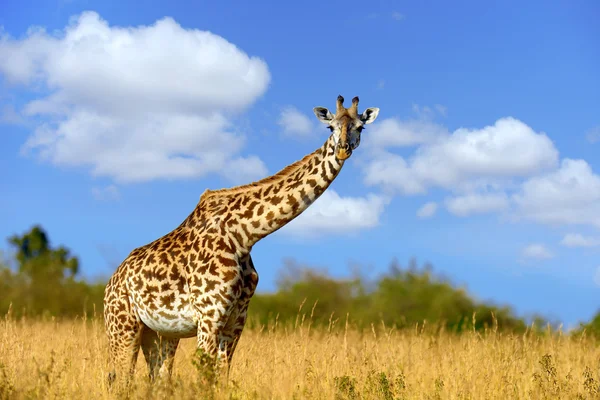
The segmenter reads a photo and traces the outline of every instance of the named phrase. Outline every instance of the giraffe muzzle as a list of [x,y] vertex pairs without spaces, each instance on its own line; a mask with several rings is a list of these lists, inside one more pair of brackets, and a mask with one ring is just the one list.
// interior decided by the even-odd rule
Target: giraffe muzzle
[[352,151],[349,144],[347,143],[341,144],[343,143],[339,143],[336,150],[336,157],[341,160],[345,160],[349,158],[351,156],[352,152]]

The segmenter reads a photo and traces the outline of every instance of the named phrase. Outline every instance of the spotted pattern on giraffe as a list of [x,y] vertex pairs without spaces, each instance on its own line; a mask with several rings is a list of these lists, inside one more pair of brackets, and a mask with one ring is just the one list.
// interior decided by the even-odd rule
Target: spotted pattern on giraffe
[[378,109],[367,109],[361,116],[357,112],[358,98],[353,99],[353,106],[347,109],[343,107],[343,98],[339,95],[336,116],[320,106],[314,109],[319,120],[328,124],[332,133],[324,144],[317,150],[271,176],[249,184],[227,189],[205,191],[194,209],[177,228],[151,243],[133,250],[120,265],[110,279],[105,289],[104,314],[112,364],[111,379],[118,377],[129,379],[133,373],[138,352],[141,346],[152,378],[171,375],[174,355],[180,338],[196,337],[198,347],[215,359],[215,364],[229,368],[237,343],[245,325],[248,305],[260,280],[249,253],[258,241],[281,228],[299,215],[322,194],[338,175],[345,161],[358,145],[364,124],[372,122],[378,114]]

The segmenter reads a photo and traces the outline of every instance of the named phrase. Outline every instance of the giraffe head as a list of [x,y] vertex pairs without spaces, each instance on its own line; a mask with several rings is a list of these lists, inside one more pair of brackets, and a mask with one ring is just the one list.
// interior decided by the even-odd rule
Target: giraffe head
[[359,146],[361,133],[365,125],[373,122],[377,117],[379,112],[379,108],[367,108],[362,114],[358,114],[358,104],[359,100],[358,96],[352,99],[352,104],[348,109],[343,106],[344,99],[340,94],[337,98],[336,113],[332,114],[327,108],[321,107],[315,107],[314,112],[318,119],[322,122],[328,125],[328,127],[333,133],[337,139],[336,146],[336,157],[341,160],[345,160],[351,156],[353,150]]

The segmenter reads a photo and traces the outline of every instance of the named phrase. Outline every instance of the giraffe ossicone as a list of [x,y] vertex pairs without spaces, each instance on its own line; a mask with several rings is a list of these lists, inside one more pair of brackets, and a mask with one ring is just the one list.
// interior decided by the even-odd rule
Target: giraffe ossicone
[[104,298],[104,315],[113,371],[109,375],[111,380],[124,378],[128,381],[133,373],[140,346],[146,360],[151,378],[171,375],[175,353],[181,338],[196,337],[198,347],[212,359],[217,367],[226,367],[228,371],[237,344],[245,324],[248,305],[258,283],[258,275],[249,252],[258,241],[279,229],[298,216],[324,192],[337,176],[345,162],[359,145],[362,129],[378,117],[379,108],[368,108],[358,114],[358,97],[353,98],[350,108],[343,107],[344,99],[341,95],[337,98],[335,115],[323,107],[314,107],[315,116],[330,129],[331,133],[326,142],[315,151],[271,176],[249,184],[226,189],[204,191],[194,210],[177,228],[151,243],[133,250],[118,267],[106,286]]

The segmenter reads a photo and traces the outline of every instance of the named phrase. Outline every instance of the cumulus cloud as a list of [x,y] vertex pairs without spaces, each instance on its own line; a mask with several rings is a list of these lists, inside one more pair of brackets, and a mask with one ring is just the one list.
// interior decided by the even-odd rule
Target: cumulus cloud
[[353,233],[359,230],[371,228],[377,226],[388,200],[378,195],[370,194],[365,197],[344,197],[329,188],[302,214],[283,228],[282,231],[292,235],[305,236],[312,236],[333,233]]
[[521,217],[548,224],[590,224],[600,228],[600,177],[593,172],[589,164],[583,160],[564,159],[559,169],[530,179],[524,182],[520,191],[513,195],[513,199],[516,204],[518,213]]
[[383,152],[365,165],[365,178],[364,180],[367,185],[378,185],[388,192],[400,192],[407,195],[422,194],[426,193],[427,186],[425,182],[411,170],[410,166],[401,156],[387,152]]
[[438,206],[436,202],[428,202],[418,209],[416,215],[420,218],[429,218],[435,215],[435,214],[437,210]]
[[405,121],[397,118],[387,118],[375,124],[364,133],[368,135],[368,139],[365,143],[372,148],[405,147],[427,143],[431,143],[441,138],[447,137],[449,134],[446,128],[430,121],[417,119]]
[[85,12],[72,20],[62,32],[50,34],[39,28],[30,29],[24,39],[15,39],[4,34],[0,39],[0,72],[8,83],[29,87],[35,98],[21,110],[24,114],[40,122],[24,146],[24,151],[33,152],[48,162],[58,165],[90,168],[93,175],[106,176],[122,182],[141,181],[159,178],[187,178],[222,172],[229,163],[244,164],[245,173],[256,178],[266,174],[266,166],[256,156],[240,157],[246,137],[234,127],[231,115],[244,110],[266,91],[271,76],[264,61],[250,56],[220,36],[204,31],[183,28],[170,18],[164,18],[149,26],[127,27],[111,26],[95,12]]
[[[436,106],[432,108],[413,105],[413,111],[420,117],[416,120],[386,119],[377,123],[364,134],[368,151],[361,164],[365,185],[379,187],[387,194],[422,195],[441,190],[450,192],[444,203],[449,212],[459,216],[503,212],[513,220],[527,220],[553,225],[585,224],[600,227],[600,178],[585,160],[564,159],[560,162],[558,150],[544,132],[536,132],[523,122],[511,117],[498,119],[494,124],[478,129],[461,128],[451,132],[431,120],[436,113],[443,114],[445,109]],[[591,130],[588,139],[594,141],[595,130]],[[408,154],[405,147],[414,146],[415,150]],[[398,153],[395,148],[402,148],[403,153]]]
[[600,246],[600,237],[593,237],[585,236],[580,234],[572,233],[568,233],[562,238],[561,244],[567,247],[595,247]]
[[538,260],[549,259],[553,258],[554,256],[550,251],[545,245],[537,243],[533,243],[525,247],[522,251],[522,256],[527,259],[534,259]]
[[312,120],[293,106],[288,106],[283,109],[279,118],[278,123],[283,129],[283,133],[288,136],[297,137],[305,137],[315,133],[315,126]]
[[[365,165],[365,183],[369,185],[378,185],[387,190],[395,191],[405,194],[414,194],[425,193],[429,187],[437,187],[457,191],[473,191],[473,189],[501,184],[513,178],[527,177],[556,166],[558,159],[558,152],[549,138],[544,133],[537,133],[524,123],[513,118],[502,118],[493,125],[478,129],[459,129],[448,135],[441,134],[439,129],[426,132],[436,140],[428,140],[417,149],[414,155],[407,160],[384,149],[374,153],[372,160]],[[380,140],[379,144],[389,147],[393,145],[392,139]],[[378,134],[383,137],[387,134],[390,138],[394,137],[391,128],[388,132]],[[423,138],[428,136],[411,131],[411,135]]]
[[589,142],[593,144],[599,142],[600,142],[600,125],[589,129],[586,133],[586,138]]
[[466,195],[458,196],[446,199],[445,203],[448,211],[455,215],[463,217],[475,214],[482,214],[501,211],[507,209],[509,206],[509,201],[508,196],[504,193],[471,193]]

